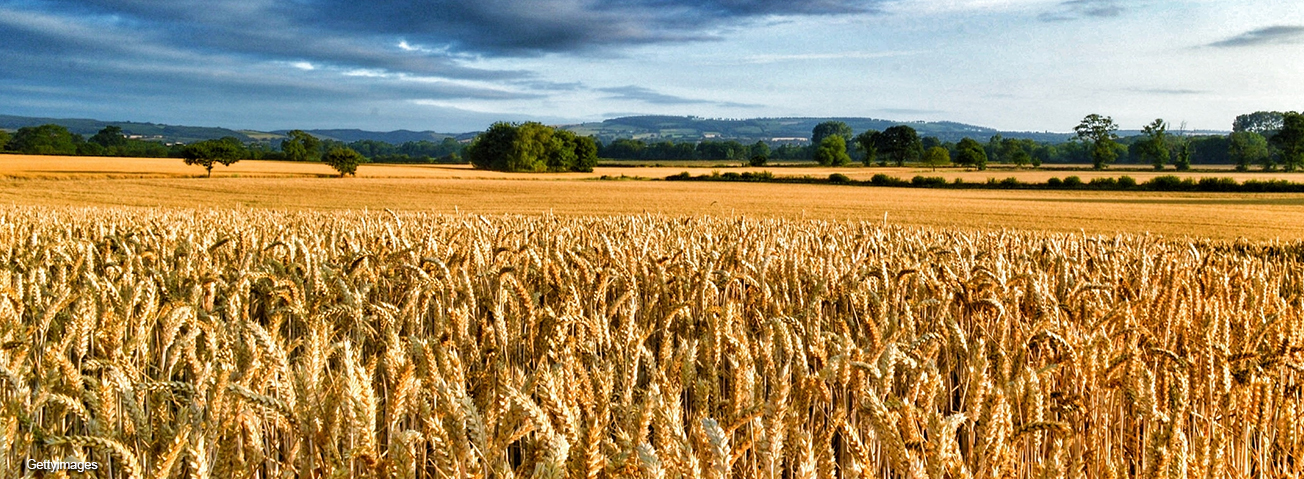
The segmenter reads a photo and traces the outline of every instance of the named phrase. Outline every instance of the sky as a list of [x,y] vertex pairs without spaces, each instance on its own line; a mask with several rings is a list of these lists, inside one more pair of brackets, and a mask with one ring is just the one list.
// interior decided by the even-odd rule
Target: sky
[[643,114],[689,115],[713,118],[801,117],[869,117],[896,120],[956,121],[1006,130],[1069,131],[1087,114],[1111,115],[1123,129],[1136,129],[1158,118],[1193,129],[1229,130],[1235,115],[1262,110],[1304,110],[1304,5],[1296,0],[487,0],[472,1],[318,0],[0,0],[0,114],[147,122],[263,130],[331,128],[481,131],[494,121],[535,121],[564,124]]

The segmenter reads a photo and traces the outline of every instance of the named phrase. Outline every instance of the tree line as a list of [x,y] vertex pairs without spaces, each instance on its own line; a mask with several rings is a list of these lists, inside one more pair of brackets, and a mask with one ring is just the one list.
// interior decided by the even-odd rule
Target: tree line
[[397,145],[375,140],[361,140],[349,143],[316,137],[299,129],[288,132],[282,141],[246,142],[230,137],[185,144],[170,144],[128,137],[119,126],[109,126],[87,139],[55,124],[21,128],[13,133],[0,130],[0,151],[42,155],[174,157],[205,167],[210,174],[214,164],[229,164],[242,158],[318,162],[331,157],[351,173],[350,162],[415,163],[460,163],[468,161],[478,167],[522,171],[589,171],[599,158],[649,160],[683,160],[688,159],[738,161],[759,167],[771,160],[813,161],[826,166],[843,166],[857,161],[867,166],[919,164],[934,167],[953,164],[982,170],[991,162],[1036,167],[1044,163],[1090,163],[1099,170],[1117,162],[1148,163],[1159,169],[1187,170],[1194,164],[1233,164],[1242,172],[1256,166],[1266,171],[1304,169],[1304,113],[1261,111],[1235,117],[1231,134],[1193,136],[1159,118],[1142,128],[1141,134],[1120,139],[1117,125],[1110,117],[1094,114],[1084,117],[1068,142],[1055,144],[995,135],[984,141],[966,137],[957,142],[944,142],[933,136],[921,137],[909,124],[857,133],[842,121],[826,121],[814,126],[809,144],[709,140],[694,142],[647,142],[637,139],[617,139],[608,144],[534,122],[521,124],[497,123],[467,146],[450,137],[439,142],[413,141]]
[[1283,168],[1290,172],[1304,167],[1299,138],[1303,138],[1300,113],[1262,111],[1238,116],[1233,125],[1233,132],[1227,135],[1188,135],[1181,126],[1175,133],[1167,121],[1159,119],[1143,127],[1141,134],[1123,138],[1117,135],[1118,127],[1111,117],[1093,114],[1084,118],[1068,141],[1056,144],[995,135],[984,141],[966,137],[957,142],[944,142],[933,136],[920,137],[916,130],[906,124],[890,127],[883,131],[869,130],[857,134],[842,121],[828,121],[815,126],[809,143],[802,145],[789,142],[773,145],[760,141],[746,146],[737,140],[712,140],[678,143],[667,141],[651,143],[636,139],[618,139],[607,145],[598,144],[601,158],[647,160],[735,160],[761,167],[770,159],[812,161],[828,166],[840,166],[859,161],[867,166],[918,164],[925,166],[955,165],[983,169],[990,163],[1037,167],[1044,163],[1089,163],[1099,170],[1117,162],[1153,165],[1157,169],[1187,170],[1196,164],[1233,164],[1241,171],[1257,166],[1267,171]]

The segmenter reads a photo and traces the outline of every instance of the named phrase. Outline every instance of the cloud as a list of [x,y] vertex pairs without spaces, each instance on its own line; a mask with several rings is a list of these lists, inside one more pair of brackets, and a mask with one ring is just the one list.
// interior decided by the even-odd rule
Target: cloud
[[1164,95],[1175,96],[1198,95],[1210,93],[1208,91],[1176,88],[1135,88],[1126,90],[1135,93],[1139,93],[1149,95]]
[[1257,29],[1223,40],[1211,43],[1206,46],[1224,48],[1257,46],[1262,45],[1281,44],[1304,43],[1304,26],[1291,25],[1287,26],[1274,26]]
[[1121,16],[1126,10],[1118,0],[1066,0],[1059,3],[1054,10],[1042,13],[1038,18],[1043,21],[1050,22],[1068,21],[1091,18],[1109,18]]
[[714,105],[729,108],[756,108],[760,105],[689,98],[660,93],[648,88],[631,85],[621,87],[599,88],[598,91],[612,94],[607,99],[637,101],[657,105]]

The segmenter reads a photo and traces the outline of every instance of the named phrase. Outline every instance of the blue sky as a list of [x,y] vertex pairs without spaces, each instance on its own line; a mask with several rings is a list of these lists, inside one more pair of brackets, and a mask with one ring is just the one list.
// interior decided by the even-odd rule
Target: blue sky
[[32,116],[77,117],[255,129],[340,128],[476,131],[497,120],[573,123],[634,114],[663,114],[737,118],[788,116],[862,116],[902,120],[951,120],[1008,130],[1069,131],[1087,113],[1111,115],[1126,129],[1138,129],[1156,117],[1197,129],[1229,129],[1235,115],[1255,110],[1304,110],[1304,6],[1297,1],[1243,0],[812,0],[502,0],[458,1],[249,0],[0,0],[0,113]]

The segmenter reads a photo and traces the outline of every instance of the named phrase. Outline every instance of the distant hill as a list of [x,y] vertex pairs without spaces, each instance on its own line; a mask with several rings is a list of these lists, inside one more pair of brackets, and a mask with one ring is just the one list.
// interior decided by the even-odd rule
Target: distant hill
[[[843,121],[857,133],[870,129],[881,131],[896,125],[909,125],[923,136],[935,136],[944,141],[958,141],[967,136],[984,142],[996,133],[1008,138],[1028,138],[1039,142],[1056,143],[1067,141],[1073,133],[999,131],[991,128],[946,121],[930,122],[909,122],[857,117],[807,117],[740,119],[714,119],[686,116],[631,116],[595,122],[560,126],[583,136],[591,135],[606,143],[619,138],[634,138],[653,141],[693,142],[710,139],[735,140],[748,143],[760,140],[772,143],[803,143],[809,138],[815,125],[825,121]],[[230,136],[245,142],[278,142],[290,130],[280,130],[268,132],[211,127],[183,126],[138,122],[48,118],[0,115],[0,129],[13,130],[23,127],[54,123],[65,127],[74,133],[89,137],[109,125],[119,126],[126,134],[168,143],[187,143]],[[355,129],[317,129],[305,131],[320,138],[349,142],[361,140],[375,140],[397,145],[411,141],[429,141],[437,143],[449,137],[466,142],[480,132],[454,133],[403,130],[378,132]],[[1186,134],[1227,134],[1223,132],[1200,130]],[[1120,131],[1120,136],[1133,136],[1140,132]]]
[[806,141],[817,124],[827,121],[842,121],[858,133],[868,129],[883,130],[896,125],[909,125],[923,136],[935,136],[944,141],[957,141],[965,137],[984,140],[997,133],[1009,138],[1027,138],[1039,141],[1056,143],[1065,141],[1072,135],[1068,133],[1034,132],[1011,132],[954,122],[908,122],[858,117],[725,119],[711,119],[696,117],[666,116],[633,116],[606,120],[599,122],[563,126],[579,135],[592,135],[606,143],[619,138],[634,138],[649,141],[697,141],[705,139],[729,139],[750,142],[760,140],[769,142]]
[[24,127],[52,124],[63,126],[73,133],[89,137],[109,125],[121,127],[125,134],[138,136],[147,140],[154,140],[170,143],[176,142],[187,143],[230,136],[246,142],[255,140],[246,133],[225,128],[180,126],[149,123],[114,121],[106,121],[90,119],[68,119],[25,117],[6,115],[0,115],[0,128],[14,130]]
[[[451,134],[428,131],[421,131],[399,130],[387,132],[375,132],[356,129],[327,129],[323,130],[303,130],[312,135],[324,139],[331,139],[347,143],[362,140],[375,140],[397,145],[408,142],[429,141],[437,143],[447,138],[460,139],[468,134]],[[282,136],[287,134],[289,130],[279,130],[272,132]],[[474,133],[469,135],[473,137]]]

